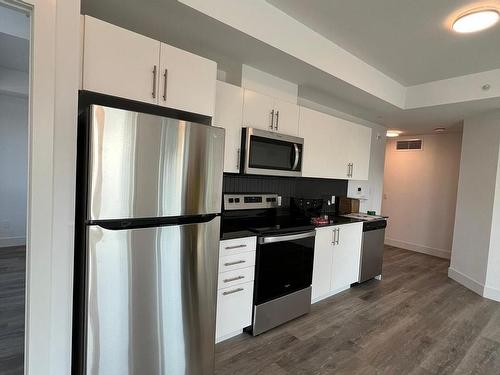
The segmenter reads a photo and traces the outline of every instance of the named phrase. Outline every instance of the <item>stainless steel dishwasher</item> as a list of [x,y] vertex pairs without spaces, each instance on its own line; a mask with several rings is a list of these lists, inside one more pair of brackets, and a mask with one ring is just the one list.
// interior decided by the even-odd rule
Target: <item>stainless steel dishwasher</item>
[[382,273],[384,247],[385,229],[387,225],[387,221],[384,219],[379,220],[367,221],[363,223],[363,234],[360,269],[359,283],[364,282],[376,277],[381,277]]

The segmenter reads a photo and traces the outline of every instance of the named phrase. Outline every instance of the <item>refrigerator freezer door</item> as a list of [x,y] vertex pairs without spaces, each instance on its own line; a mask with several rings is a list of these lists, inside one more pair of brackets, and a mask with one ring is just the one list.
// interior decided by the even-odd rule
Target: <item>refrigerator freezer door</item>
[[88,186],[88,220],[100,220],[162,217],[220,213],[223,169],[224,129],[168,118],[107,107],[93,105],[90,114]]
[[218,252],[220,216],[206,223],[127,230],[107,230],[97,226],[89,226],[88,231],[87,284],[86,375],[201,375],[213,373],[214,359]]

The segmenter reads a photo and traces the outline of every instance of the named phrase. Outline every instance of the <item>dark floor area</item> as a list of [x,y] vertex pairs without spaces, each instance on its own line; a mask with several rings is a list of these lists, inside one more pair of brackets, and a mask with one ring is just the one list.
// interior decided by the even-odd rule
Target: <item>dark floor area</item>
[[500,304],[480,297],[447,277],[448,261],[421,254],[390,247],[385,248],[383,281],[371,281],[313,305],[311,313],[255,338],[245,334],[217,345],[216,364],[218,374],[270,374],[274,375],[289,374],[370,374],[391,375],[500,374]]
[[24,347],[25,304],[26,248],[24,247],[10,247],[8,248],[0,248],[0,374],[5,375],[23,375]]

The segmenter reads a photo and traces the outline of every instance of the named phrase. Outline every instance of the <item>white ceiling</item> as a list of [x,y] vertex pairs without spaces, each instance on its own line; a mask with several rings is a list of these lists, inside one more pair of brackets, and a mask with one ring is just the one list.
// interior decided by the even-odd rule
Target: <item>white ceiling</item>
[[[406,130],[410,134],[423,134],[431,132],[436,127],[443,126],[454,130],[459,129],[464,117],[500,107],[500,97],[446,105],[404,110],[383,100],[320,69],[239,30],[180,3],[175,0],[143,0],[139,3],[135,0],[82,0],[82,13],[87,14],[190,51],[216,61],[221,69],[226,71],[230,83],[238,84],[241,79],[241,64],[246,64],[299,85],[299,95],[304,98],[349,114],[390,127]],[[394,0],[393,3],[403,2],[407,4],[413,3],[407,0]],[[428,0],[415,0],[428,4]],[[380,3],[388,0],[376,0]]]
[[481,5],[493,5],[500,9],[500,0],[480,1],[458,0],[293,0],[266,0],[266,1],[325,37],[402,84],[407,86],[474,73],[500,68],[500,24],[482,32],[465,35],[452,32],[450,26],[453,16],[467,9]]

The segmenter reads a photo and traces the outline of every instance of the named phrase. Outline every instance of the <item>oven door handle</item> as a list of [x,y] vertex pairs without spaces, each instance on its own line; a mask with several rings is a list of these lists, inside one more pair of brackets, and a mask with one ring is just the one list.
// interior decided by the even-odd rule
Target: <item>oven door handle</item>
[[289,241],[308,238],[313,237],[315,237],[316,232],[313,230],[314,231],[305,232],[289,235],[276,236],[262,237],[259,238],[259,244],[265,244],[281,242]]
[[293,167],[292,165],[292,170],[296,170],[297,167],[299,162],[299,149],[297,144],[294,144],[295,157]]

